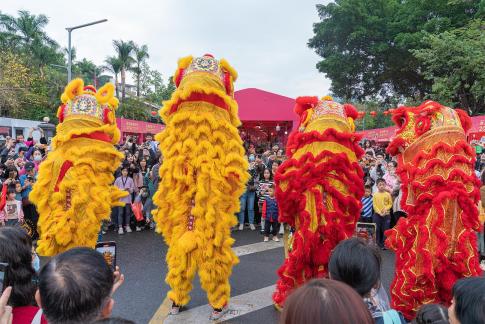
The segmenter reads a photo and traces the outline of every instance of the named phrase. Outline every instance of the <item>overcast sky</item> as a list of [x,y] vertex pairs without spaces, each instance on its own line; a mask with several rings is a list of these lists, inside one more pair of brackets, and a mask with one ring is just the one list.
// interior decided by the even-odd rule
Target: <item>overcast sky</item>
[[2,0],[0,10],[5,13],[14,14],[21,9],[29,10],[32,14],[46,14],[51,19],[46,31],[62,46],[67,48],[67,32],[64,28],[106,18],[109,22],[73,31],[72,44],[76,48],[78,60],[85,57],[98,65],[102,64],[107,56],[114,54],[112,39],[132,40],[139,44],[148,44],[150,56],[148,62],[151,67],[160,71],[165,79],[173,74],[178,58],[187,55],[201,55],[205,53],[213,53],[217,58],[224,57],[235,67],[240,75],[235,89],[254,87],[292,97],[303,95],[315,95],[322,96],[327,94],[330,84],[323,74],[317,72],[315,65],[320,59],[306,44],[313,34],[312,25],[319,20],[315,6],[318,2],[326,4],[331,1],[293,0],[203,0],[169,0],[151,1],[141,0],[95,1],[87,0],[76,2],[62,0]]

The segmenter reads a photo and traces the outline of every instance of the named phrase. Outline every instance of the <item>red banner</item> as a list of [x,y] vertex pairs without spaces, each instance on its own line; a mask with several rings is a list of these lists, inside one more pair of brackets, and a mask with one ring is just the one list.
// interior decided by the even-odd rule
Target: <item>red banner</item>
[[162,131],[165,127],[165,125],[153,123],[142,121],[133,120],[121,118],[116,118],[117,124],[122,133],[126,133],[149,134],[156,134]]

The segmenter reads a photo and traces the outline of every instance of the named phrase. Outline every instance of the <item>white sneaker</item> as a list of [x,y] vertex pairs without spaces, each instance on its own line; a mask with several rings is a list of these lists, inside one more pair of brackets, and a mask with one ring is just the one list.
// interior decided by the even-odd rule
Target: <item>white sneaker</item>
[[118,234],[120,235],[124,234],[123,228],[121,226],[118,230]]
[[254,225],[255,224],[250,224],[250,229],[253,231],[256,229]]
[[227,313],[229,309],[227,303],[224,307],[219,310],[213,309],[213,311],[209,319],[213,321],[216,321],[220,319]]
[[273,236],[272,240],[276,242],[279,242],[280,241],[278,237],[276,235],[274,236]]
[[244,228],[244,224],[240,224],[239,226],[239,230],[242,231]]
[[485,271],[485,260],[482,260],[480,264],[480,268],[484,271]]
[[264,238],[264,242],[268,242],[269,240],[269,238],[265,236]]
[[125,230],[127,233],[131,233],[132,231],[130,227],[131,226],[127,226],[126,225]]
[[141,228],[137,226],[136,229],[137,232],[140,232],[141,230]]

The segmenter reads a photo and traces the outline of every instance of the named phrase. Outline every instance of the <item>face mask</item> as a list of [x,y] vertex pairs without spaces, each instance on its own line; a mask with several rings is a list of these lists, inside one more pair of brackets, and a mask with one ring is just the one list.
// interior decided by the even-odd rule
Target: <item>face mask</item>
[[35,254],[33,259],[32,264],[33,267],[36,272],[39,272],[40,268],[40,260],[37,254]]
[[252,155],[249,156],[249,161],[252,162],[256,161],[255,160],[255,157]]
[[42,160],[42,156],[36,155],[38,156],[34,156],[34,161],[41,161]]

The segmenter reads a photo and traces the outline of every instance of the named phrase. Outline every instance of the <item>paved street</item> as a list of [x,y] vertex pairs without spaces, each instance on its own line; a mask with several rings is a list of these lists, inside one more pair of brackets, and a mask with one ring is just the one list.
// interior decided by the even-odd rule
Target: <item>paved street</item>
[[[165,298],[168,287],[164,281],[167,270],[165,259],[167,248],[163,241],[162,237],[152,232],[145,231],[121,236],[111,233],[106,234],[103,240],[115,240],[118,244],[118,262],[126,278],[125,283],[118,291],[115,296],[116,304],[114,310],[114,315],[133,320],[140,324],[149,322],[160,307]],[[283,261],[283,245],[272,242],[262,243],[262,238],[257,231],[244,230],[234,232],[233,236],[236,240],[234,247],[240,258],[240,263],[234,267],[231,279],[232,293],[230,311],[224,318],[224,323],[266,323],[277,323],[279,314],[272,305],[271,297],[277,277],[276,270]],[[164,323],[207,323],[210,311],[205,294],[196,278],[194,282],[194,288],[191,294],[192,299],[186,310],[179,315],[169,317]],[[393,275],[393,266],[394,258],[392,252],[384,251],[383,256],[383,284],[388,288]]]

